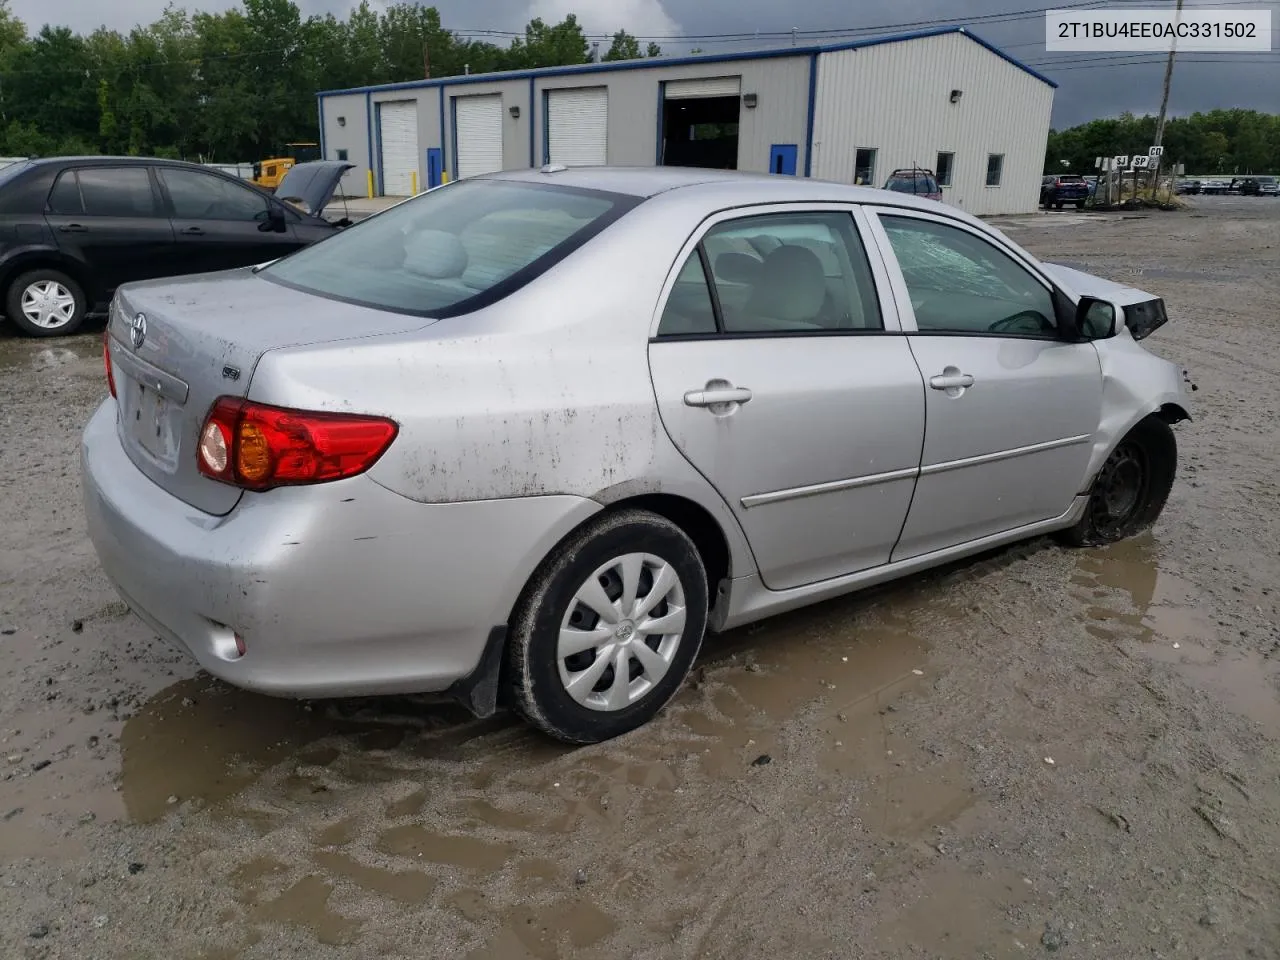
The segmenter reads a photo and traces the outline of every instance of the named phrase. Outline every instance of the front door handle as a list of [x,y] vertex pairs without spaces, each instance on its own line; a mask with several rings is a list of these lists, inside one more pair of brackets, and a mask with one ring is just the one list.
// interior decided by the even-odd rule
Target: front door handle
[[975,383],[975,379],[971,374],[955,373],[948,372],[931,378],[929,382],[931,387],[936,390],[950,390],[970,387]]
[[684,404],[693,407],[710,407],[718,405],[737,404],[746,404],[752,397],[751,389],[728,386],[708,389],[688,391],[684,395]]
[[88,232],[88,228],[81,224],[75,223],[59,226],[60,232]]
[[185,228],[180,231],[181,235],[199,236],[204,235],[205,231],[201,228],[197,226],[194,226]]

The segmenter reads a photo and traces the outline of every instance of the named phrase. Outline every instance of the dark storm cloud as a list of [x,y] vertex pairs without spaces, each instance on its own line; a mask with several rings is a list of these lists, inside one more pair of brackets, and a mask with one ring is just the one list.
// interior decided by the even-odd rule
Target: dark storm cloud
[[[787,45],[792,28],[800,31],[800,43],[811,39],[804,31],[832,31],[971,17],[1047,7],[1046,0],[803,0],[789,5],[770,0],[485,0],[436,0],[445,24],[462,31],[520,31],[533,10],[547,18],[575,9],[590,31],[602,33],[626,27],[636,33],[653,32],[668,53],[686,53],[694,45],[706,51],[727,52],[757,45]],[[1104,54],[1046,54],[1044,47],[1044,20],[1039,14],[1021,19],[973,22],[973,31],[1054,78],[1060,85],[1055,98],[1054,125],[1063,127],[1128,110],[1139,113],[1158,110],[1163,70],[1161,63],[1139,65],[1081,61]],[[1265,55],[1216,55],[1210,63],[1204,55],[1184,57],[1175,74],[1170,110],[1176,115],[1222,107],[1246,107],[1280,113],[1280,51]],[[63,23],[85,32],[103,23],[119,30],[158,18],[167,0],[10,0],[14,13],[35,28],[45,22]],[[305,14],[330,12],[342,15],[351,7],[349,0],[296,0]],[[1235,7],[1272,10],[1273,44],[1280,35],[1280,2],[1240,1]],[[233,0],[194,0],[186,5],[211,10],[233,6]],[[711,35],[762,33],[760,41],[729,42]],[[1146,0],[1135,5],[1145,8],[1172,6],[1171,0]],[[672,31],[698,40],[680,41],[664,37]],[[1106,5],[1118,7],[1133,0],[1114,0]]]

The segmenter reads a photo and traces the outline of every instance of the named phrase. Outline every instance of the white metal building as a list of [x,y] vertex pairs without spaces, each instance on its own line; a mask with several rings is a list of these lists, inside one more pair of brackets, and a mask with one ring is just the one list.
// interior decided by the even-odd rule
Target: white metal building
[[342,187],[348,195],[378,194],[398,197],[449,180],[552,162],[569,165],[675,165],[725,168],[883,185],[894,168],[918,166],[936,170],[947,202],[977,215],[1024,212],[1036,209],[1055,83],[963,28],[946,28],[817,47],[793,47],[736,54],[649,59],[445,78],[318,93],[322,156],[356,163]]

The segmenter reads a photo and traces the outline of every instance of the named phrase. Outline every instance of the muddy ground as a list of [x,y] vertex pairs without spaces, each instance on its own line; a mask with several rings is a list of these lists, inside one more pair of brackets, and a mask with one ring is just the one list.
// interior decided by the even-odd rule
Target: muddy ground
[[1178,428],[1183,467],[1166,514],[1149,535],[1107,550],[1069,551],[1042,540],[713,640],[692,683],[658,722],[618,742],[574,751],[555,746],[502,717],[478,723],[454,709],[407,701],[300,704],[244,694],[201,675],[130,616],[99,573],[82,525],[76,453],[78,431],[104,393],[97,333],[43,343],[0,335],[0,957],[13,958],[539,958],[1099,957],[1280,957],[1280,481],[1280,200],[1200,197],[1193,211],[1135,219],[1049,214],[1000,222],[1031,250],[1165,295],[1173,321],[1149,345],[1190,369],[1200,388],[1197,422]]

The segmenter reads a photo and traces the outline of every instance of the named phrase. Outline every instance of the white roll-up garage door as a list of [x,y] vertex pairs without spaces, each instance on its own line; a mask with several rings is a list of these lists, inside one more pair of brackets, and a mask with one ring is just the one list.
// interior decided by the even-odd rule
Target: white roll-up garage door
[[738,96],[741,88],[741,77],[728,77],[666,81],[664,88],[665,99],[681,99]]
[[457,179],[499,171],[503,168],[502,103],[501,94],[459,97],[454,99],[456,141]]
[[547,96],[548,124],[548,158],[550,163],[569,166],[604,165],[607,161],[608,94],[606,87],[549,90]]
[[413,187],[412,174],[418,170],[418,118],[416,101],[383,102],[378,106],[381,153],[381,178],[383,194],[389,196],[410,196]]

